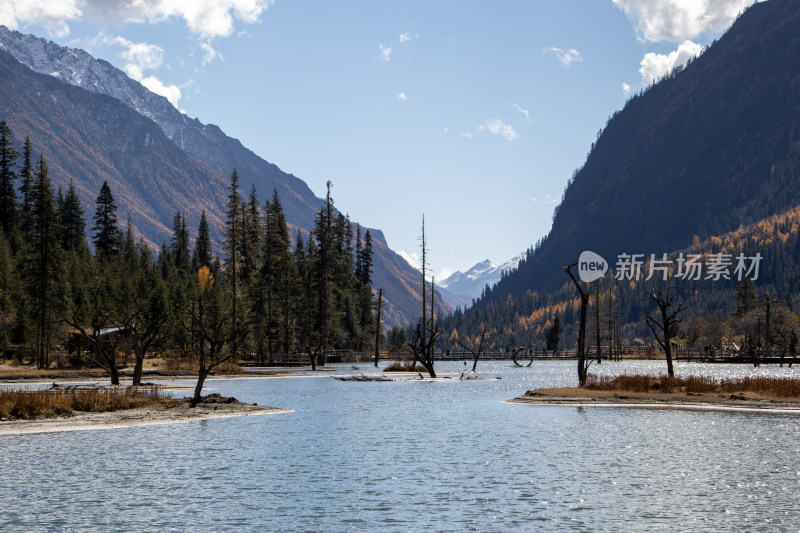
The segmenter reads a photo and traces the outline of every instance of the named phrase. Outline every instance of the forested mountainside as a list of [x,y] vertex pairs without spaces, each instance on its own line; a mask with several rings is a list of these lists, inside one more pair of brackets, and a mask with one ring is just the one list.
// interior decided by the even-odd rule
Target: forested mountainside
[[261,198],[268,198],[275,189],[284,200],[288,223],[309,230],[313,224],[314,214],[323,204],[322,199],[316,197],[306,183],[265,160],[242,145],[240,141],[225,134],[219,127],[192,119],[179,111],[165,98],[152,92],[107,62],[93,57],[83,50],[66,47],[36,36],[23,34],[0,26],[0,50],[5,50],[26,66],[39,73],[49,75],[90,92],[113,97],[138,113],[154,121],[171,141],[225,178],[229,177],[233,167],[238,170],[242,178],[242,188],[248,192],[253,185]]
[[[472,335],[485,322],[502,346],[541,345],[556,315],[569,335],[575,332],[577,294],[561,267],[577,261],[581,251],[592,250],[608,260],[612,269],[619,254],[660,254],[694,250],[707,261],[708,255],[726,250],[763,256],[759,280],[754,281],[755,290],[792,307],[798,295],[800,257],[793,214],[800,201],[800,72],[795,67],[800,61],[800,4],[787,0],[772,0],[750,7],[721,38],[685,68],[674,71],[659,82],[630,99],[622,110],[612,116],[590,149],[585,163],[570,179],[548,235],[529,250],[516,270],[508,273],[467,312],[456,314],[445,326],[451,336]],[[711,314],[724,319],[741,305],[737,298],[738,280],[675,281],[687,304],[687,316]],[[618,322],[626,339],[650,336],[643,319],[646,306],[642,299],[650,284],[605,282],[606,307],[619,313]]]
[[701,240],[776,213],[800,203],[800,185],[797,180],[800,113],[800,72],[795,67],[800,61],[800,4],[789,0],[771,0],[749,8],[724,35],[691,64],[630,99],[622,110],[613,115],[591,148],[586,161],[569,182],[553,220],[552,229],[514,273],[500,281],[491,298],[519,295],[529,290],[551,290],[559,288],[565,279],[560,267],[574,261],[585,248],[609,257],[624,252],[662,253],[688,246],[696,234]]
[[[742,305],[741,292],[747,286],[753,300],[768,297],[776,307],[784,306],[796,312],[800,309],[800,205],[783,212],[702,241],[698,239],[689,247],[667,254],[670,270],[666,283],[658,270],[650,280],[645,279],[651,270],[650,257],[642,258],[641,279],[618,279],[617,257],[607,257],[610,269],[603,279],[591,283],[588,331],[593,343],[596,315],[599,311],[602,344],[607,344],[612,331],[617,329],[620,342],[631,343],[637,339],[649,345],[653,337],[644,322],[644,316],[653,306],[645,294],[660,286],[675,286],[680,304],[684,304],[681,328],[685,331],[699,320],[730,321]],[[524,295],[485,302],[483,306],[462,312],[458,310],[442,323],[446,348],[454,348],[456,340],[472,336],[485,324],[496,346],[506,348],[521,346],[543,348],[547,334],[558,316],[563,331],[564,346],[575,347],[581,302],[574,287],[562,270],[564,284],[556,291],[528,291]],[[678,258],[695,256],[702,267],[699,278],[678,276]],[[718,259],[729,262],[724,271],[727,276],[709,276],[709,265]],[[742,273],[736,271],[740,254],[745,259]],[[748,272],[756,255],[761,255],[756,270]],[[662,254],[656,254],[656,260],[662,260]]]
[[171,234],[171,220],[177,210],[185,213],[190,227],[196,228],[205,209],[210,225],[215,228],[214,237],[219,238],[226,192],[226,180],[169,140],[155,123],[111,97],[95,94],[62,82],[52,77],[35,73],[4,52],[0,50],[0,119],[6,122],[15,136],[18,150],[26,135],[47,160],[54,185],[66,190],[70,180],[74,181],[77,193],[90,210],[104,180],[111,186],[124,217],[129,216],[139,234],[155,246],[168,241]]
[[[138,234],[156,248],[171,239],[172,221],[177,210],[183,213],[189,227],[197,229],[202,212],[206,211],[213,241],[220,244],[226,197],[226,184],[233,169],[239,170],[244,190],[249,193],[255,182],[260,182],[255,194],[263,201],[271,197],[273,190],[278,190],[281,200],[305,212],[301,215],[286,216],[293,237],[298,229],[312,231],[315,214],[323,204],[322,200],[295,202],[308,187],[303,183],[300,192],[288,186],[298,179],[288,180],[264,193],[263,173],[245,159],[228,162],[241,162],[248,173],[236,166],[222,174],[179,146],[165,135],[165,131],[149,118],[113,97],[88,91],[64,82],[58,77],[36,73],[0,49],[0,120],[5,120],[15,135],[18,150],[25,136],[30,136],[32,142],[48,161],[54,185],[66,190],[70,180],[74,181],[77,194],[88,208],[92,209],[101,184],[107,180],[116,196],[123,219],[129,215]],[[387,246],[382,232],[373,229],[375,284],[385,292],[385,320],[389,325],[402,326],[417,319],[421,305],[417,272]],[[222,147],[229,156],[238,152]]]

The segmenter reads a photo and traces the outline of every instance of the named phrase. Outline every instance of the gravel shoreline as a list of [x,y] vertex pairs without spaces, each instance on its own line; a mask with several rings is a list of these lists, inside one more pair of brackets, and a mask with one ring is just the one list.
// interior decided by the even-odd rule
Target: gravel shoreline
[[769,398],[750,393],[731,394],[665,393],[651,392],[647,393],[608,391],[598,391],[576,388],[554,388],[529,391],[524,395],[507,401],[511,403],[545,406],[614,407],[664,409],[707,410],[768,413],[773,414],[800,414],[800,400],[792,398]]
[[187,398],[178,400],[168,400],[163,403],[146,407],[98,413],[92,412],[75,412],[71,416],[44,419],[0,421],[0,437],[18,435],[117,428],[178,423],[223,418],[284,413],[292,411],[273,407],[242,403],[237,401],[212,401],[192,407]]

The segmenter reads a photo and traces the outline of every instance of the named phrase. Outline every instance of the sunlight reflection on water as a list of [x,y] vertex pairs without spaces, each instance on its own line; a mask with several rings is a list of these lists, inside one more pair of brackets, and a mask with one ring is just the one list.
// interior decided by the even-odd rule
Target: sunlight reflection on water
[[[783,415],[513,405],[505,401],[536,387],[575,385],[574,362],[538,362],[529,368],[516,368],[506,361],[478,364],[486,377],[502,376],[501,380],[396,383],[342,382],[329,378],[217,380],[208,385],[240,400],[294,409],[293,413],[159,426],[0,438],[0,503],[0,531],[231,531],[252,530],[285,531],[510,531],[799,530],[800,520],[794,511],[800,473],[800,418]],[[680,364],[677,373],[712,373],[717,376],[798,375],[796,368]],[[621,372],[664,373],[664,362],[604,363],[590,371],[610,375]],[[463,370],[462,363],[439,363],[439,370]],[[358,372],[370,372],[371,366],[361,364]]]

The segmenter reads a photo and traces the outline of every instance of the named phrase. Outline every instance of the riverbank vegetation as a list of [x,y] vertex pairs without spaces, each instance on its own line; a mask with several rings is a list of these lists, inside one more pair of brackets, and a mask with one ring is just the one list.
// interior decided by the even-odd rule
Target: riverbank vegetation
[[101,387],[74,386],[70,387],[56,387],[49,389],[16,389],[0,391],[0,419],[26,419],[49,418],[68,415],[76,411],[89,412],[106,412],[148,406],[167,401],[168,397],[157,386],[137,387]]
[[642,393],[653,392],[675,393],[680,392],[691,394],[714,393],[725,394],[752,393],[773,398],[800,398],[800,379],[792,378],[757,377],[748,377],[733,379],[717,379],[710,376],[694,376],[680,377],[636,375],[625,375],[614,377],[599,376],[590,374],[584,388],[588,390],[601,391],[632,392]]
[[133,384],[140,384],[144,359],[155,353],[167,355],[181,367],[197,369],[200,387],[204,378],[233,359],[270,362],[280,355],[292,354],[316,367],[324,364],[330,350],[369,352],[375,340],[374,295],[372,287],[372,237],[335,210],[330,185],[311,232],[290,234],[277,190],[262,205],[254,189],[247,195],[240,190],[236,169],[231,173],[223,240],[215,254],[205,211],[193,236],[181,211],[174,214],[172,239],[155,251],[140,238],[131,223],[119,224],[115,199],[109,183],[102,183],[88,237],[83,209],[73,182],[66,191],[53,189],[44,155],[36,156],[29,138],[19,147],[6,123],[0,123],[0,352],[5,360],[33,361],[40,369],[98,367],[106,371],[112,384],[118,384],[120,367],[133,366]]

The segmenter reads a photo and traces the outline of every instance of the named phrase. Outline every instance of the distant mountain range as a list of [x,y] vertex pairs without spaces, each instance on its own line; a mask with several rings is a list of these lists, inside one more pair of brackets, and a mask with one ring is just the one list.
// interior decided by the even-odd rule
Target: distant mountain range
[[[302,180],[284,171],[253,153],[216,126],[186,117],[161,96],[156,95],[105,61],[96,59],[84,51],[63,47],[41,38],[10,31],[0,25],[0,119],[8,123],[19,143],[29,135],[37,154],[41,150],[49,164],[54,184],[64,189],[73,178],[87,214],[92,214],[101,183],[107,179],[120,207],[121,220],[128,216],[141,236],[155,247],[170,239],[172,218],[178,209],[185,214],[190,228],[196,229],[202,210],[207,211],[213,238],[219,243],[229,178],[234,168],[238,171],[244,195],[254,186],[262,203],[277,189],[291,228],[311,231],[314,218],[322,203]],[[374,250],[374,287],[384,289],[386,306],[384,316],[387,324],[401,326],[418,319],[420,302],[418,273],[388,247],[382,231],[371,228]]]
[[438,286],[447,289],[454,297],[449,303],[454,306],[469,307],[474,299],[479,298],[486,288],[490,288],[500,281],[502,274],[515,270],[525,254],[521,254],[499,265],[494,263],[487,259],[476,264],[464,273],[457,271],[438,283]]

